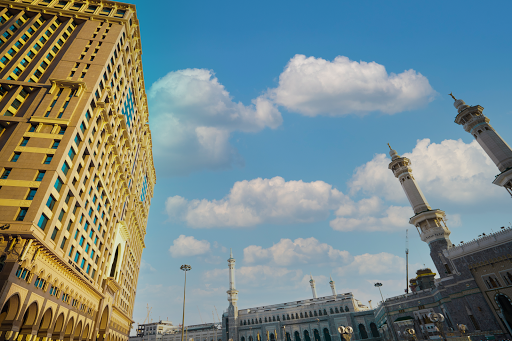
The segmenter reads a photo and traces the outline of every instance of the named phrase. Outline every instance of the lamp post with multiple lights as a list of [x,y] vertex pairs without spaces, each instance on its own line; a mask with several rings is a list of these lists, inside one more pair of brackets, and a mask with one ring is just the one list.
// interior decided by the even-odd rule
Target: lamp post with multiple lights
[[184,339],[184,325],[185,307],[185,302],[186,284],[186,273],[191,270],[191,266],[189,265],[184,264],[179,268],[185,272],[184,292],[183,311],[182,326],[181,341],[185,340]]
[[382,288],[383,284],[378,282],[373,285],[378,288],[381,295],[383,308],[384,308],[385,316],[386,320],[389,324],[390,332],[391,330],[392,338],[396,341],[398,341],[398,338],[395,332],[394,328],[393,323],[389,317],[388,314],[387,309],[381,290],[381,286]]

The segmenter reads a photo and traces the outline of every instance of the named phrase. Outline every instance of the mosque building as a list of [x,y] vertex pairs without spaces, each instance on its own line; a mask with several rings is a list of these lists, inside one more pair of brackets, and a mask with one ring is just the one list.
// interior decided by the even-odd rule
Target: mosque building
[[[405,328],[414,328],[419,339],[428,339],[439,333],[428,315],[434,312],[443,314],[445,318],[443,325],[447,337],[459,336],[458,325],[465,325],[468,329],[466,335],[475,340],[510,338],[512,331],[512,228],[503,228],[498,232],[483,236],[466,243],[455,245],[449,240],[450,232],[444,211],[431,208],[413,176],[410,159],[399,155],[395,150],[390,150],[392,160],[388,167],[399,181],[415,214],[409,222],[416,227],[422,241],[428,244],[439,278],[434,278],[436,274],[429,269],[422,269],[417,272],[417,278],[411,280],[411,293],[386,299],[375,311],[375,318],[385,340],[394,340],[405,339]],[[500,171],[493,183],[506,188],[512,195],[512,149],[489,124],[489,119],[483,115],[481,106],[468,106],[464,101],[455,99],[454,105],[458,112],[455,122],[463,126],[465,130],[473,135],[483,149],[495,163]]]
[[294,341],[324,341],[339,340],[339,334],[337,330],[339,326],[352,327],[354,331],[352,339],[357,340],[365,339],[372,340],[381,340],[372,309],[362,304],[359,300],[355,299],[352,293],[338,294],[336,290],[335,283],[331,278],[329,283],[333,295],[318,298],[316,291],[316,283],[311,275],[310,284],[312,291],[312,298],[289,302],[243,309],[239,310],[237,305],[238,295],[235,284],[235,260],[231,252],[228,262],[229,270],[229,285],[228,296],[229,306],[222,319],[222,340],[253,341],[275,341],[279,340]]

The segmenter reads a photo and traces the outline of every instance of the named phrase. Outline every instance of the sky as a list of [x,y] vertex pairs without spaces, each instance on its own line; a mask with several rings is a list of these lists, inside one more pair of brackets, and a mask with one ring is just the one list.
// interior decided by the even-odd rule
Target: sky
[[231,248],[235,259],[239,309],[311,298],[309,275],[315,277],[318,296],[330,295],[329,276],[335,281],[338,293],[351,292],[365,304],[378,304],[381,296],[373,284],[380,281],[385,298],[404,293],[406,230],[409,236],[409,279],[421,267],[433,267],[428,248],[408,221],[413,213],[399,183],[387,167],[390,161],[388,143],[401,155],[411,159],[414,176],[431,206],[446,211],[453,244],[468,241],[511,224],[511,199],[504,189],[491,184],[499,171],[468,132],[453,122],[457,113],[450,92],[470,105],[481,105],[491,124],[506,141],[512,143],[510,95],[512,74],[509,14],[512,4],[501,0],[490,7],[475,1],[384,2],[370,1],[141,1],[135,1],[141,30],[145,85],[148,97],[157,181],[150,210],[133,317],[136,323],[143,323],[151,306],[150,320],[170,320],[176,325],[181,323],[184,275],[179,266],[189,264],[193,269],[187,274],[186,325],[215,321],[227,308],[227,261]]

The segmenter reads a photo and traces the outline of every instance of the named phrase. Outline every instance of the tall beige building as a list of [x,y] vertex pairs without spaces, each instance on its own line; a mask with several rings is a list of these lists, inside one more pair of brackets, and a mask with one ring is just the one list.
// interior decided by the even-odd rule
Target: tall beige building
[[108,1],[0,0],[0,310],[0,340],[127,340],[129,333],[149,208],[155,182],[147,104],[142,70],[140,33],[134,5]]

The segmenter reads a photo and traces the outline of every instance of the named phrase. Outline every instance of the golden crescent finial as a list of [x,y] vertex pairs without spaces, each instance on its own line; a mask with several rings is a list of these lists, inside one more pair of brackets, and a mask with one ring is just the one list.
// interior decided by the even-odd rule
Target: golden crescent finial
[[457,100],[452,93],[448,94],[456,101]]
[[391,151],[392,149],[389,143],[387,143],[387,144],[390,149]]

